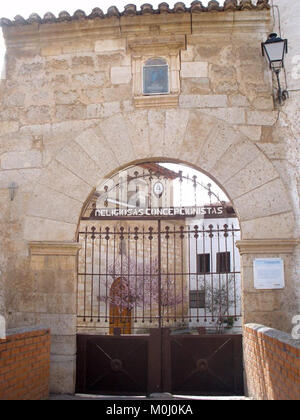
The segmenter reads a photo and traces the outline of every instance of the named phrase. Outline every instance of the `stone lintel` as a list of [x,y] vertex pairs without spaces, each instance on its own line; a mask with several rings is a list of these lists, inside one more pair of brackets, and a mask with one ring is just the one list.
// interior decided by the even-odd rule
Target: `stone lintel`
[[257,240],[245,240],[237,241],[236,244],[239,250],[241,255],[250,254],[293,254],[295,248],[299,243],[299,241],[295,239],[265,239]]
[[35,241],[29,243],[30,256],[76,256],[81,247],[80,243],[64,242],[41,242]]

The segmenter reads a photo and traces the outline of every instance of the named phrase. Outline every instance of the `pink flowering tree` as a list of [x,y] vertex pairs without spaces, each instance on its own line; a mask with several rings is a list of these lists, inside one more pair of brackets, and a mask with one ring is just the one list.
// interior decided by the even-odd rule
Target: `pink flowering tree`
[[[161,278],[161,286],[159,279],[159,268],[157,258],[150,263],[144,263],[138,262],[127,257],[118,259],[108,267],[109,280],[105,286],[107,290],[105,296],[100,296],[100,300],[125,309],[131,310],[139,308],[149,309],[151,307],[157,306],[160,300],[162,311],[162,315],[183,302],[183,294],[181,285],[176,285],[175,280],[162,273]],[[111,287],[118,278],[120,281],[115,289],[113,287],[113,293],[111,293]]]

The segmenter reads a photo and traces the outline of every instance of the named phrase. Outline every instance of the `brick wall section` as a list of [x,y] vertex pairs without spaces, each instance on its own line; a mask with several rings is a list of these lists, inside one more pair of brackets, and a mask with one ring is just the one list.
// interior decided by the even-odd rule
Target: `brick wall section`
[[244,330],[244,356],[247,382],[248,392],[249,396],[258,400],[300,400],[300,340],[292,340],[291,335],[279,331],[254,324],[247,324]]
[[8,331],[6,340],[0,340],[0,400],[38,400],[47,398],[49,394],[50,347],[50,331],[46,329],[41,329],[27,328],[25,329],[19,329]]

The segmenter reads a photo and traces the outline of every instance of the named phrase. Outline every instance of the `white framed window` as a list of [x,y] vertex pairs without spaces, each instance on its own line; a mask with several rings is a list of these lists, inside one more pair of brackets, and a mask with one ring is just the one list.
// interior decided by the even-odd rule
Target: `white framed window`
[[169,67],[168,63],[165,59],[161,58],[151,58],[146,61],[143,66],[143,95],[165,95],[170,93],[169,71]]

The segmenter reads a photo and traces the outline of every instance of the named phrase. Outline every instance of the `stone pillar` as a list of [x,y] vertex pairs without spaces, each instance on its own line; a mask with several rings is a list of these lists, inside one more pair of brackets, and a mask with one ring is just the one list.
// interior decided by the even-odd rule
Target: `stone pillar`
[[32,242],[29,244],[30,252],[30,267],[34,277],[37,300],[36,314],[38,323],[50,329],[51,335],[50,393],[58,394],[63,393],[73,394],[75,391],[76,369],[76,280],[77,255],[80,247],[79,243],[50,242]]
[[[243,324],[256,323],[287,332],[290,332],[292,328],[292,317],[297,314],[297,301],[295,297],[295,285],[292,278],[293,256],[294,249],[298,242],[296,239],[270,239],[266,240],[242,240],[237,242],[237,246],[240,250],[242,271],[242,302]],[[255,289],[254,284],[253,261],[257,258],[283,258],[285,269],[285,288],[281,290],[259,290]]]

